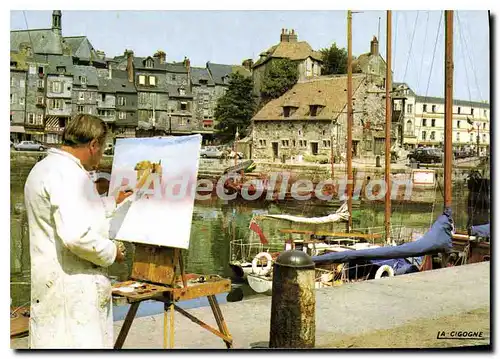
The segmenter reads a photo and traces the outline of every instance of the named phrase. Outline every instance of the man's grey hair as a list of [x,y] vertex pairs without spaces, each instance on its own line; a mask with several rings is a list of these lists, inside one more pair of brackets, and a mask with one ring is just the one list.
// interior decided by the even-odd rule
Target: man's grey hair
[[88,144],[93,140],[95,140],[102,145],[104,144],[109,130],[103,120],[95,116],[87,114],[77,114],[68,123],[63,133],[62,140],[63,145],[75,147]]

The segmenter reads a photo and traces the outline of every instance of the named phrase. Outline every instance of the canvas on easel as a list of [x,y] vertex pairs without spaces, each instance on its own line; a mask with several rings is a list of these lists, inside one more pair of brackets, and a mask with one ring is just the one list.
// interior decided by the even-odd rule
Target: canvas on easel
[[131,188],[135,193],[120,205],[111,221],[110,238],[118,240],[157,246],[188,249],[190,236],[192,217],[194,205],[201,139],[200,134],[191,136],[118,139],[116,144],[110,183],[110,195],[114,194],[117,190]]

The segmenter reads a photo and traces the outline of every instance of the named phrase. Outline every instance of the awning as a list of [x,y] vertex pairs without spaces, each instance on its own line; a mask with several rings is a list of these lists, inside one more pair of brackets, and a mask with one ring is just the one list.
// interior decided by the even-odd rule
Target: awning
[[24,126],[10,126],[10,132],[13,133],[26,133],[25,128],[24,130]]
[[45,130],[48,132],[56,133],[60,133],[63,132],[64,128],[62,128],[59,126],[60,122],[59,121],[60,117],[54,116],[50,116],[46,118]]

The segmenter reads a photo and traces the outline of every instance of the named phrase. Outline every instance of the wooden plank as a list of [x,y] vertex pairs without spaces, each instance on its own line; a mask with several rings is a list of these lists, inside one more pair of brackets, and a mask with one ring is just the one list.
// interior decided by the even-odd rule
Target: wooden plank
[[[170,287],[148,283],[133,281],[127,281],[114,284],[112,290],[113,295],[127,298],[128,302],[133,302],[151,299],[158,296],[162,296],[166,292],[174,290]],[[124,292],[120,291],[120,288],[129,286],[136,283],[141,285],[132,292]]]
[[231,292],[231,281],[226,279],[190,285],[186,288],[173,288],[173,301],[179,301],[202,297],[222,293]]
[[15,317],[11,318],[10,323],[10,337],[18,337],[29,333],[29,314],[30,306],[23,306],[25,307],[16,308]]
[[137,280],[145,281],[167,285],[172,285],[175,281],[175,276],[176,266],[178,262],[178,251],[174,248],[140,244],[136,243],[134,262],[133,262],[131,278]]
[[[208,297],[209,303],[210,305],[218,326],[220,332],[230,338],[231,338],[231,336],[228,329],[218,303],[216,297],[213,295],[209,296]],[[231,341],[224,340],[225,343],[227,348],[229,349],[233,347],[232,343],[232,339]]]
[[183,315],[195,323],[199,325],[203,328],[209,331],[222,339],[226,342],[228,342],[232,343],[232,338],[216,330],[210,326],[181,308],[176,305],[175,306],[175,310],[176,310]]

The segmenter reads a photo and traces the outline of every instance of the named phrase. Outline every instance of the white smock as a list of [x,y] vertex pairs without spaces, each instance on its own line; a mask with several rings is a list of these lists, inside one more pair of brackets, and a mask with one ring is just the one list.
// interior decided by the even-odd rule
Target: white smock
[[107,276],[106,267],[110,266],[115,260],[117,248],[109,238],[109,219],[115,206],[111,199],[99,197],[93,181],[78,159],[67,152],[56,149],[50,149],[46,158],[36,164],[30,172],[25,185],[25,202],[28,216],[31,262],[31,302],[29,332],[30,336],[30,348],[113,348],[113,326],[111,292],[111,284]]

